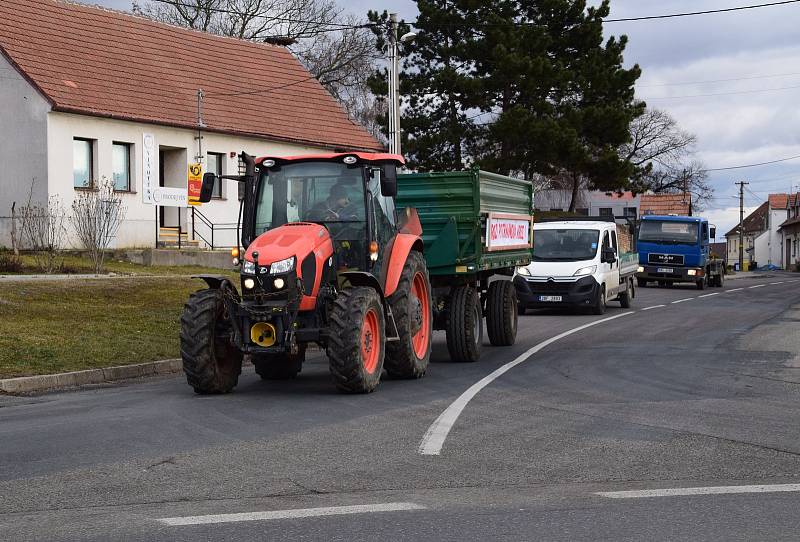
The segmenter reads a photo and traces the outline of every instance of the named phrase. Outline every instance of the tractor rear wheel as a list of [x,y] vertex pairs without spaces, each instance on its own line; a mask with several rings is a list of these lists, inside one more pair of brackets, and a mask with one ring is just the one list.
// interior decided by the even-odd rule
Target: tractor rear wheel
[[517,332],[518,317],[516,293],[513,283],[508,280],[497,280],[489,284],[486,305],[487,312],[486,320],[488,335],[492,346],[510,346],[514,344]]
[[301,371],[303,363],[305,359],[306,345],[299,345],[298,354],[269,354],[253,355],[252,361],[255,368],[255,372],[264,380],[286,380],[295,378]]
[[432,312],[431,289],[427,270],[422,253],[411,251],[402,272],[397,289],[388,299],[397,328],[399,341],[386,342],[386,354],[384,364],[388,374],[396,378],[420,378],[425,375],[431,354],[432,332]]
[[342,391],[350,393],[368,393],[373,391],[379,384],[385,356],[385,321],[383,307],[380,297],[372,287],[356,287],[343,290],[336,299],[330,318],[331,323],[327,349],[330,371],[336,386]]
[[199,394],[228,393],[236,386],[242,365],[243,353],[230,342],[231,324],[223,299],[223,292],[218,289],[205,289],[193,293],[185,305],[181,319],[180,346],[183,368],[189,384]]
[[446,327],[446,339],[451,360],[456,361],[473,362],[479,359],[482,347],[483,325],[479,295],[476,289],[468,284],[453,289],[448,303]]

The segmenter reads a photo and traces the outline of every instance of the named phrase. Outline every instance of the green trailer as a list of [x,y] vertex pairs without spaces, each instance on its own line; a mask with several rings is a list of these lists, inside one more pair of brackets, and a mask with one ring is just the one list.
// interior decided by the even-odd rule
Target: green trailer
[[531,262],[533,193],[532,184],[528,181],[474,169],[465,171],[408,174],[398,175],[397,209],[409,207],[416,208],[423,230],[424,254],[433,290],[434,328],[446,332],[448,348],[452,359],[459,361],[475,361],[479,358],[483,340],[483,321],[484,316],[491,345],[511,345],[515,341],[517,325],[516,293],[510,279],[517,267],[527,265]]

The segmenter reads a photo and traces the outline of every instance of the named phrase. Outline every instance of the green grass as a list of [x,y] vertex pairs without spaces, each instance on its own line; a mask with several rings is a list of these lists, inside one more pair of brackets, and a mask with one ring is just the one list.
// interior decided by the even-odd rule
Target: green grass
[[[209,268],[198,266],[147,266],[131,263],[109,254],[104,264],[104,272],[126,275],[188,275],[205,273],[214,274],[227,274],[228,271],[215,268]],[[73,253],[65,253],[57,260],[62,263],[62,268],[55,271],[56,274],[94,274],[93,264],[87,257]],[[0,270],[0,274],[39,274],[43,273],[36,263],[34,255],[24,253],[19,256],[23,267],[22,272],[11,272]],[[11,252],[3,252],[6,256],[11,257]]]
[[191,292],[205,287],[203,281],[182,277],[126,278],[5,283],[0,285],[0,378],[53,373],[137,363],[179,357],[179,320],[183,305]]

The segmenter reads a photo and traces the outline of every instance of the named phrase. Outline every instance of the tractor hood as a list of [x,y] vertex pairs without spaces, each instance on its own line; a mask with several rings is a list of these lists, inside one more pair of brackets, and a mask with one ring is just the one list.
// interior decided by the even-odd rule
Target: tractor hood
[[248,247],[244,257],[249,261],[254,261],[253,252],[258,252],[258,266],[265,266],[294,256],[298,265],[312,252],[322,245],[330,242],[330,237],[327,229],[318,224],[310,223],[291,223],[270,230],[257,237]]

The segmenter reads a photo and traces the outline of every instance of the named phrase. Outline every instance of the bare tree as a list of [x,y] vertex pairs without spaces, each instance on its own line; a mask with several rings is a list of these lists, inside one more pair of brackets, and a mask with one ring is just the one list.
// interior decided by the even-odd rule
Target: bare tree
[[342,105],[351,118],[357,120],[371,109],[372,104],[356,99],[365,91],[367,78],[374,70],[375,47],[373,35],[352,16],[344,16],[333,0],[133,0],[133,12],[160,21],[226,36],[253,41],[285,45]]
[[97,190],[82,192],[77,195],[72,204],[72,224],[82,245],[88,252],[94,266],[95,273],[101,273],[103,269],[105,254],[117,232],[127,210],[122,204],[121,197],[114,192],[112,183],[105,179],[100,182]]
[[680,128],[675,120],[667,112],[656,109],[647,109],[644,114],[634,120],[630,125],[631,141],[620,149],[621,156],[635,166],[638,174],[633,186],[640,191],[650,190],[656,193],[673,193],[688,192],[692,194],[696,206],[709,201],[713,195],[713,190],[707,182],[707,175],[702,164],[694,158],[695,152],[696,136]]
[[51,274],[60,266],[59,258],[66,231],[67,215],[59,196],[50,196],[45,205],[36,204],[32,200],[35,180],[31,184],[27,204],[20,208],[20,220],[21,224],[20,233],[23,244],[32,251],[37,265],[44,273]]

